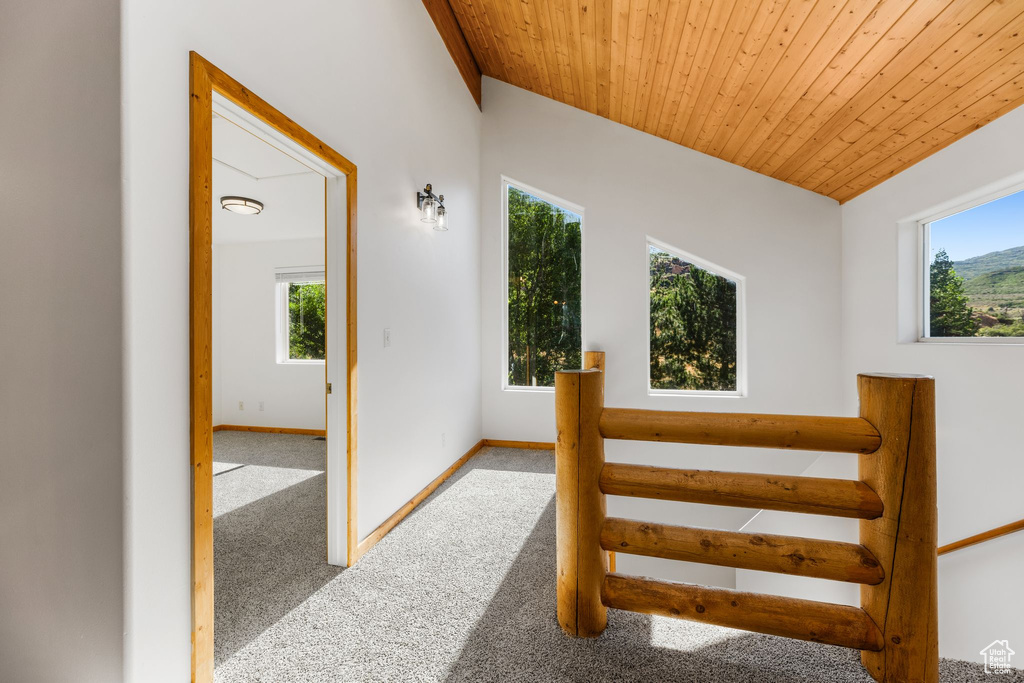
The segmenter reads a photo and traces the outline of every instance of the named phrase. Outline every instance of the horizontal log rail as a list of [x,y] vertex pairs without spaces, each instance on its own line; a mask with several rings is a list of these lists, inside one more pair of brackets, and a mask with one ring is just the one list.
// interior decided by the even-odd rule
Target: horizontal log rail
[[[583,357],[587,370],[555,373],[557,618],[566,634],[594,638],[607,628],[607,607],[672,617],[858,649],[866,671],[879,683],[938,683],[936,504],[934,379],[919,376],[859,375],[860,418],[653,411],[604,407],[604,354],[589,352]],[[604,441],[609,438],[714,445],[858,453],[858,479],[846,480],[655,467],[605,462]],[[613,495],[845,517],[859,520],[859,543],[689,527],[607,516],[606,495]],[[615,573],[612,557],[622,553],[862,584],[859,607],[677,583]],[[953,549],[1024,528],[1023,521],[953,544]]]
[[665,468],[641,465],[605,463],[599,481],[601,492],[605,494],[747,508],[764,509],[874,520],[883,514],[883,504],[878,495],[862,481],[820,478]]
[[858,418],[728,413],[673,412],[615,408],[603,408],[599,423],[601,436],[611,439],[653,441],[695,444],[856,453],[871,453],[878,449],[882,440],[877,430],[866,420]]
[[884,579],[884,571],[872,553],[859,544],[768,534],[757,534],[669,525],[610,517],[605,520],[600,539],[602,548],[609,551],[746,569],[820,578],[875,586]]
[[937,555],[941,555],[1001,537],[1013,533],[1024,530],[1024,519],[1023,519],[954,542],[937,548]]
[[606,607],[676,618],[861,650],[878,651],[883,648],[883,635],[874,621],[860,608],[792,598],[706,587],[609,573],[606,577],[602,589],[602,600]]

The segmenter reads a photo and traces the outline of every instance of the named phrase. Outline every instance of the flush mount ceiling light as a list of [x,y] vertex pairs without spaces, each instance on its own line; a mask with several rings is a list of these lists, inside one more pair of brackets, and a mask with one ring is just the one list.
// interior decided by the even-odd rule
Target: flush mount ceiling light
[[264,207],[263,203],[253,199],[237,196],[223,196],[220,201],[223,209],[240,214],[249,215],[253,215],[261,213]]
[[442,231],[448,231],[447,220],[447,212],[444,206],[444,195],[437,196],[432,191],[432,185],[428,183],[422,192],[417,192],[417,206],[421,212],[421,221],[432,225],[435,230]]

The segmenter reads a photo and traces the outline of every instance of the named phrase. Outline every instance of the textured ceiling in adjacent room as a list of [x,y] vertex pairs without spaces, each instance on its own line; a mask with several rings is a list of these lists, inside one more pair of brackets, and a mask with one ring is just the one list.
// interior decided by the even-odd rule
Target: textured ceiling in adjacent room
[[[442,10],[450,28],[452,12],[475,63],[481,73],[841,201],[852,198],[1024,102],[1024,0],[451,0]],[[438,23],[443,2],[431,0],[425,3]],[[455,56],[451,31],[438,24]]]

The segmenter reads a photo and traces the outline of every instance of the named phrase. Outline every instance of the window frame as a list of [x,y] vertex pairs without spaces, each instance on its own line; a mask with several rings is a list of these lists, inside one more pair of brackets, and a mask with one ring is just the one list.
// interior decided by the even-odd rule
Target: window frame
[[[326,286],[326,274],[323,266],[306,266],[308,267],[281,268],[275,269],[275,360],[278,365],[322,365],[326,364],[326,359],[291,359],[290,356],[288,289],[291,284],[302,283],[322,283]],[[293,280],[279,279],[277,275],[285,275],[318,272],[321,276],[320,280],[306,278]]]
[[501,235],[499,247],[501,254],[502,271],[501,304],[502,318],[501,329],[502,339],[501,390],[511,392],[544,393],[553,393],[555,387],[510,385],[508,380],[509,368],[509,316],[508,295],[509,265],[508,234],[509,187],[512,187],[580,217],[580,305],[581,359],[586,343],[586,264],[585,211],[584,207],[503,175],[501,177]]
[[1008,345],[1017,346],[1024,345],[1024,337],[930,337],[930,273],[931,257],[930,250],[931,240],[930,230],[933,223],[1024,191],[1024,181],[1018,181],[1012,184],[993,191],[985,192],[929,215],[916,221],[918,242],[916,283],[918,288],[917,307],[917,336],[916,343],[966,345]]
[[[708,398],[744,398],[748,396],[746,282],[746,278],[740,274],[670,245],[649,235],[645,237],[644,252],[645,280],[646,336],[647,340],[645,357],[647,382],[647,395],[652,396],[678,396]],[[673,389],[656,389],[651,386],[650,364],[651,346],[651,296],[650,251],[651,247],[668,253],[702,269],[734,282],[736,287],[736,389],[731,391]]]

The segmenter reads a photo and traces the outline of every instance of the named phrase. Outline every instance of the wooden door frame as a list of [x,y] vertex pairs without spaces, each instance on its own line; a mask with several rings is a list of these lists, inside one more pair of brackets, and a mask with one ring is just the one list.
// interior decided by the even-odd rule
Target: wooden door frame
[[357,411],[356,264],[357,167],[351,162],[194,51],[190,53],[190,143],[189,172],[190,294],[189,348],[190,352],[190,407],[191,521],[192,552],[191,565],[192,651],[191,666],[193,683],[206,683],[213,680],[214,648],[213,556],[212,399],[212,138],[213,92],[218,93],[346,176],[347,247],[346,252],[346,382],[347,518],[346,553],[349,566],[356,561],[358,550],[356,480]]

